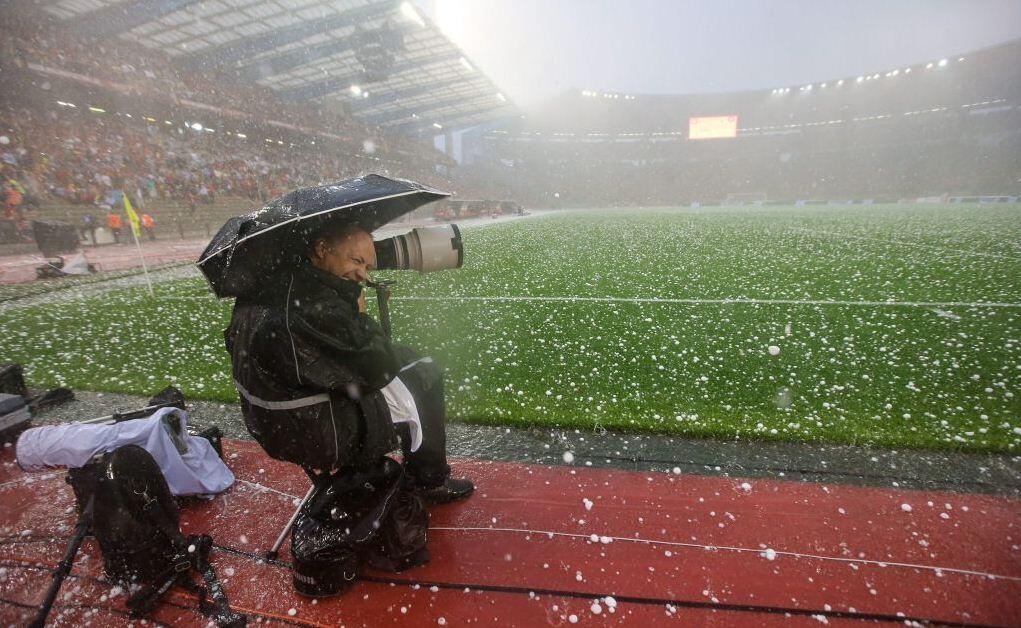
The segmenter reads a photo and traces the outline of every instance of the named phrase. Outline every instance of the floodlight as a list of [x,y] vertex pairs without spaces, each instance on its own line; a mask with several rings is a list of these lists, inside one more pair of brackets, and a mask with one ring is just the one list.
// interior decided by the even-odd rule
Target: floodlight
[[806,86],[803,88],[807,91],[811,91],[813,88],[814,87],[810,84]]
[[356,96],[361,95],[362,91],[362,89],[357,85],[351,85],[350,88],[350,92]]
[[497,91],[496,96],[500,101],[505,102],[506,102],[506,98],[505,97],[502,93],[498,92]]
[[827,87],[827,83],[825,82],[824,82],[820,84],[820,88],[825,88]]
[[905,68],[904,73],[907,74],[911,72],[911,68]]
[[443,128],[441,124],[437,123],[433,123],[432,126],[437,129],[441,129]]
[[841,79],[837,81],[837,85],[838,87],[843,85],[845,80]]
[[862,76],[858,76],[856,80],[859,84],[860,83],[864,80],[864,77]]
[[236,136],[240,138],[245,139],[247,138],[247,135],[242,133],[236,133]]
[[96,113],[106,113],[106,110],[98,107],[92,106],[88,106],[89,110]]
[[369,96],[369,92],[365,91],[362,93],[362,97],[364,98],[368,98]]
[[420,26],[425,26],[425,23],[415,7],[410,2],[406,1],[401,3],[400,9],[403,16],[408,19],[416,23]]
[[931,62],[930,62],[926,65],[926,69],[930,69],[932,68],[934,64]]
[[960,57],[956,60],[959,62],[963,62],[965,59],[965,57]]
[[204,126],[200,123],[196,122],[190,125],[190,129],[191,128],[196,131],[202,131]]
[[944,67],[946,66],[948,62],[946,58],[942,58],[938,63],[939,67]]

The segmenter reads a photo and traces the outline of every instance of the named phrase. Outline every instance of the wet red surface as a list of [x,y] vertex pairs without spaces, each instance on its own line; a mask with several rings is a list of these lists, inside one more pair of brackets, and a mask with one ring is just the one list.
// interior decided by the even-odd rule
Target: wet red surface
[[[146,263],[150,267],[181,261],[197,261],[208,242],[208,238],[194,240],[160,239],[154,241],[142,240],[141,247]],[[95,247],[87,246],[82,249],[88,262],[94,264],[100,273],[131,268],[141,268],[141,262],[135,243],[131,241],[125,244],[112,244]],[[44,264],[47,260],[39,251],[28,253],[0,257],[0,283],[6,284],[27,282],[36,280],[35,268]],[[62,254],[66,261],[76,254]]]
[[[864,620],[897,621],[912,619],[975,625],[1021,625],[1021,500],[993,496],[854,487],[850,486],[462,460],[454,461],[455,472],[475,479],[478,492],[468,501],[433,508],[430,517],[430,564],[398,575],[372,573],[344,595],[314,602],[294,594],[287,566],[260,561],[308,485],[298,468],[269,459],[252,442],[226,442],[228,461],[240,482],[215,500],[185,505],[182,519],[185,532],[209,532],[221,547],[211,555],[234,607],[266,622],[308,625],[380,626],[393,624],[529,626],[583,624],[634,625],[778,625],[859,624]],[[73,496],[61,472],[22,474],[8,448],[0,457],[0,624],[24,624],[39,601],[73,526]],[[112,586],[104,581],[95,545],[87,540],[51,618],[64,625],[125,625],[123,595],[110,597]],[[162,623],[204,625],[189,594],[176,590],[152,617]],[[290,562],[286,544],[280,561]]]

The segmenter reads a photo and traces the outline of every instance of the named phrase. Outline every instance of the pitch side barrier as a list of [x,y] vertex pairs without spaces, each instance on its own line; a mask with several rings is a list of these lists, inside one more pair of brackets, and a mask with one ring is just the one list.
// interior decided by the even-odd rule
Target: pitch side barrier
[[1018,203],[1021,197],[1017,196],[993,195],[985,196],[955,196],[948,199],[948,203],[977,203],[981,204],[992,203]]
[[711,207],[753,207],[794,206],[798,207],[836,205],[865,205],[895,203],[900,202],[895,199],[813,199],[779,200],[729,201],[701,202],[697,201],[690,204],[690,208]]
[[1021,196],[1015,195],[981,195],[977,196],[920,197],[914,198],[873,198],[851,199],[814,199],[735,201],[696,201],[690,203],[690,208],[715,207],[760,207],[783,206],[807,207],[816,206],[894,204],[1001,204],[1008,203],[1015,204],[1021,202]]

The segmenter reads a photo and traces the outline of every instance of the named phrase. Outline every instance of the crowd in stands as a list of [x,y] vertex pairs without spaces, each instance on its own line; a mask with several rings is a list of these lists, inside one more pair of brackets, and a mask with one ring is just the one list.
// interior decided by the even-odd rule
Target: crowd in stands
[[[396,174],[436,180],[434,165],[447,159],[425,141],[383,133],[342,114],[313,104],[280,102],[267,88],[210,78],[199,72],[184,71],[147,49],[116,38],[87,38],[32,11],[5,10],[5,36],[0,42],[0,61],[8,88],[12,70],[29,74],[41,65],[113,84],[123,102],[124,88],[141,99],[163,98],[171,106],[188,99],[243,114],[245,126],[281,122],[295,126],[289,130],[266,127],[267,131],[292,136],[286,144],[270,146],[232,136],[197,133],[156,124],[139,124],[140,120],[58,109],[52,100],[21,98],[10,90],[0,95],[0,131],[4,190],[1,198],[7,212],[49,197],[73,203],[98,203],[113,190],[130,188],[149,198],[170,198],[193,203],[211,202],[219,194],[235,194],[260,201],[296,186],[336,179],[366,171],[392,170]],[[59,93],[43,75],[32,83],[45,83],[51,94]],[[188,115],[187,107],[176,107],[183,117]]]
[[436,159],[443,156],[425,143],[397,135],[383,134],[376,128],[360,123],[356,119],[316,103],[280,102],[271,90],[251,82],[222,79],[214,75],[183,69],[168,59],[141,46],[112,37],[98,39],[84,36],[71,28],[65,28],[35,11],[24,14],[5,11],[5,34],[0,43],[0,61],[24,68],[34,64],[78,73],[91,78],[109,81],[139,96],[162,97],[172,96],[176,101],[188,99],[242,113],[255,119],[279,121],[313,131],[320,131],[346,140],[352,150],[359,150],[365,138],[372,138],[375,143],[392,152]]
[[989,112],[952,110],[933,114],[806,129],[782,135],[750,135],[729,139],[692,141],[682,137],[667,138],[607,137],[599,138],[486,134],[468,148],[473,162],[460,168],[459,176],[472,180],[485,180],[504,197],[544,206],[670,205],[720,202],[734,194],[759,194],[776,201],[867,199],[895,200],[927,196],[1021,195],[1021,110],[1012,108]]
[[[100,41],[80,39],[73,31],[15,14],[0,46],[0,67],[26,75],[33,90],[9,89],[0,94],[0,199],[4,217],[17,221],[24,231],[33,212],[50,204],[79,205],[88,214],[105,215],[106,207],[117,205],[123,190],[143,205],[153,199],[176,201],[192,214],[223,196],[244,197],[254,206],[294,188],[328,182],[372,172],[415,179],[448,190],[452,182],[438,174],[436,166],[450,161],[424,140],[385,134],[341,114],[325,112],[314,105],[279,102],[267,89],[214,82],[196,73],[177,71],[167,62],[114,39]],[[178,115],[173,123],[115,111],[91,111],[85,106],[61,106],[54,97],[68,92],[97,93],[95,86],[38,74],[35,65],[55,68],[128,87],[138,93],[138,102],[156,102],[155,97],[186,98],[246,113],[241,121],[200,111],[199,118],[227,129],[242,123],[248,135],[206,132],[186,127],[188,107],[169,105]],[[136,102],[121,91],[116,102]],[[269,121],[285,122],[297,128],[285,129]]]
[[342,147],[323,142],[291,146],[222,134],[200,132],[184,127],[150,123],[108,113],[103,114],[51,106],[0,107],[0,167],[2,173],[5,218],[25,219],[25,212],[50,202],[81,205],[116,205],[123,189],[142,203],[154,199],[178,201],[193,213],[222,195],[239,196],[251,200],[254,206],[297,187],[332,181],[371,172],[414,178],[442,188],[451,185],[425,164],[412,164],[345,153]]

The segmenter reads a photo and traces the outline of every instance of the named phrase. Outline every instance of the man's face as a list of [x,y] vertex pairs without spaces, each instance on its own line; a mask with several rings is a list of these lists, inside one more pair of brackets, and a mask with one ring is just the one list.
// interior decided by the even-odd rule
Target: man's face
[[322,270],[339,277],[362,283],[369,279],[368,273],[375,268],[376,260],[375,249],[371,235],[366,231],[360,228],[349,232],[342,238],[332,242],[328,239],[320,239],[315,242],[312,258],[313,265]]

